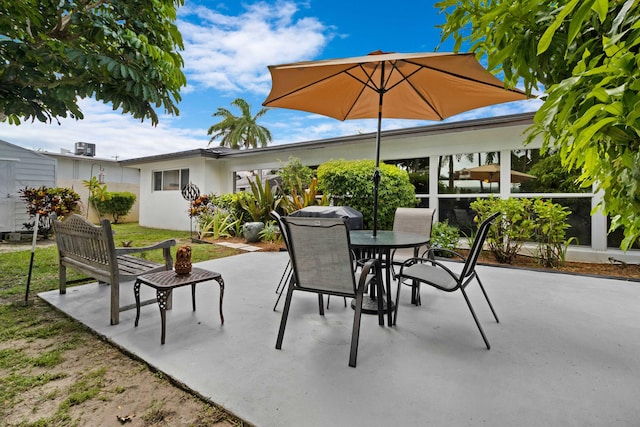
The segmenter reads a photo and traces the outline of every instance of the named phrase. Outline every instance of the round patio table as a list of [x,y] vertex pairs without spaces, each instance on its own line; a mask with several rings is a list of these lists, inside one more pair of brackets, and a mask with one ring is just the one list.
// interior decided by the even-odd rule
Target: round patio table
[[[358,249],[372,252],[379,261],[385,272],[386,291],[387,297],[385,302],[383,299],[383,309],[388,313],[388,326],[395,325],[395,318],[392,318],[393,308],[393,304],[391,300],[391,254],[392,250],[400,248],[414,248],[416,249],[430,242],[430,237],[426,235],[414,233],[384,230],[379,230],[374,238],[372,230],[350,230],[350,241],[352,249]],[[378,308],[374,287],[372,287],[363,302],[363,312],[370,314],[378,314]]]

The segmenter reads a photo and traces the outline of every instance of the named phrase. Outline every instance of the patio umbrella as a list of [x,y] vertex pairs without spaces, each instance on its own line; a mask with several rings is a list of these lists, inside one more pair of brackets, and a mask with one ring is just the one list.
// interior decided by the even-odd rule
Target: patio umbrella
[[523,92],[513,89],[505,89],[503,83],[483,68],[472,54],[438,53],[386,53],[377,51],[361,57],[315,61],[269,66],[272,79],[272,89],[262,106],[287,108],[316,113],[342,120],[351,119],[378,118],[375,161],[373,210],[374,214],[373,237],[377,232],[377,217],[381,126],[382,118],[440,120],[471,109],[505,102],[528,99]]
[[[491,183],[500,181],[500,164],[489,164],[471,168],[465,168],[455,173],[458,180],[459,179],[478,180]],[[511,170],[510,173],[512,183],[520,183],[536,178],[535,176],[522,172]]]

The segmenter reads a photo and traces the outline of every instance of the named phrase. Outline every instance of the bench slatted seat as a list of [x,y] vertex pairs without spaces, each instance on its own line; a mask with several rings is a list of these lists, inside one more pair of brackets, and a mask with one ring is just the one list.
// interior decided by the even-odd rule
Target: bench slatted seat
[[[111,225],[109,219],[103,219],[100,226],[93,225],[82,216],[75,214],[63,221],[54,220],[53,225],[59,256],[59,290],[61,294],[65,294],[67,285],[66,274],[66,268],[70,267],[102,282],[110,284],[111,301],[110,306],[110,321],[112,325],[119,324],[119,312],[136,306],[134,304],[120,307],[119,288],[121,282],[134,281],[139,275],[172,269],[173,263],[170,248],[176,244],[175,240],[171,239],[149,246],[137,247],[116,248],[114,241]],[[162,249],[165,263],[163,264],[130,255],[157,249]]]

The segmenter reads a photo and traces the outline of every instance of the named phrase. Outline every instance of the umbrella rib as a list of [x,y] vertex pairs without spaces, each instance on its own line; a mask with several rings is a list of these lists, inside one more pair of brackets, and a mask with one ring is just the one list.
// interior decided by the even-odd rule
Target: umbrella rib
[[330,79],[340,74],[345,73],[353,77],[349,72],[350,70],[359,66],[359,64],[354,64],[354,66],[350,67],[346,70],[342,70],[305,85],[285,93],[281,95],[270,100],[269,103],[272,103],[286,97],[306,89],[322,82]]
[[371,74],[367,73],[366,69],[360,64],[357,65],[367,77],[367,81],[364,81],[350,72],[352,70],[350,69],[343,72],[363,85],[357,96],[351,104],[344,116],[348,117],[351,112],[364,92],[366,88],[370,88],[375,92],[379,94],[382,89],[378,88],[372,78],[373,74],[377,69],[380,63],[378,63]]
[[387,91],[392,89],[404,81],[406,81],[423,102],[438,116],[440,120],[443,120],[444,118],[437,110],[428,99],[425,98],[422,93],[420,93],[412,82],[411,83],[410,77],[417,73],[422,69],[427,67],[407,61],[403,61],[409,63],[420,66],[420,67],[407,75],[406,75],[396,66],[397,60],[392,65],[392,70],[389,74],[389,78],[394,69],[402,76],[402,80],[399,81],[391,87],[387,89]]
[[444,74],[459,78],[463,80],[474,82],[482,85],[489,86],[496,88],[501,88],[510,92],[520,92],[510,88],[506,88],[502,85],[495,84],[472,78],[461,74],[448,71],[438,68],[432,66],[428,66],[409,60],[403,60],[403,62],[414,65],[424,69],[428,69],[434,71]]

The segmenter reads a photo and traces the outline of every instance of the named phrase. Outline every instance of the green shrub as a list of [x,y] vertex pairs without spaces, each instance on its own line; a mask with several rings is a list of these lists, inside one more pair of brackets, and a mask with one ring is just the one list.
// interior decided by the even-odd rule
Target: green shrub
[[536,199],[533,204],[533,209],[536,217],[535,238],[537,243],[536,254],[539,263],[546,267],[557,267],[564,264],[567,247],[576,238],[566,239],[566,230],[571,226],[565,221],[571,212],[568,208],[548,200]]
[[445,252],[438,252],[438,249],[444,249],[452,251],[456,249],[460,236],[459,229],[453,226],[448,224],[448,219],[443,221],[434,222],[431,232],[431,246],[437,255],[446,256],[450,256]]
[[498,211],[503,214],[492,225],[486,240],[490,250],[498,262],[510,264],[519,252],[523,244],[534,236],[536,224],[531,206],[533,202],[529,199],[516,198],[502,199],[491,197],[490,198],[478,199],[469,205],[478,214],[478,222],[482,222],[493,213]]
[[91,197],[90,201],[94,204],[101,215],[111,215],[115,224],[119,223],[121,217],[126,216],[131,210],[136,200],[135,194],[128,192],[110,192],[106,191],[101,197]]
[[[319,186],[325,195],[330,194],[334,204],[348,206],[362,212],[365,228],[373,228],[373,222],[374,184],[372,180],[375,164],[374,160],[357,160],[353,161],[339,160],[331,160],[320,165],[317,170]],[[378,229],[388,229],[392,227],[394,214],[397,207],[415,207],[417,203],[414,186],[410,183],[408,173],[398,167],[381,163],[380,167],[381,179],[379,185],[378,212]]]
[[567,208],[550,200],[538,199],[533,200],[527,199],[513,198],[505,200],[493,198],[487,199],[478,199],[470,205],[478,214],[479,220],[483,220],[493,212],[499,211],[503,213],[502,218],[495,221],[490,230],[487,241],[492,252],[498,262],[511,263],[526,241],[535,241],[537,245],[535,252],[536,257],[539,263],[546,267],[556,267],[563,264],[568,246],[575,238],[567,240],[565,231],[569,228],[567,218],[571,211]]

